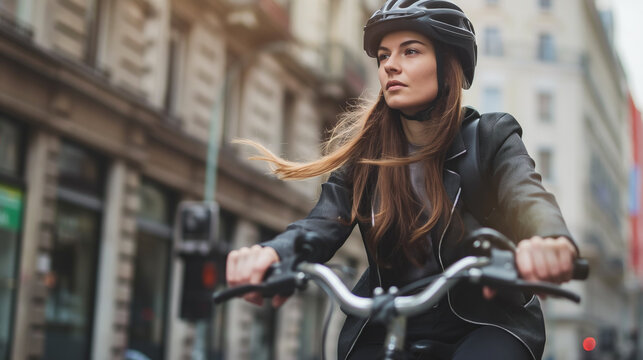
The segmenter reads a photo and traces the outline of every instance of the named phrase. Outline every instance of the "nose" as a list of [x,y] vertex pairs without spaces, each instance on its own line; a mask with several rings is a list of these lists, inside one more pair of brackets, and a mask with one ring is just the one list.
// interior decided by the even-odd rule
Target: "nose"
[[399,63],[397,61],[397,57],[393,55],[390,55],[386,61],[384,65],[384,70],[385,68],[386,73],[399,73],[400,69]]

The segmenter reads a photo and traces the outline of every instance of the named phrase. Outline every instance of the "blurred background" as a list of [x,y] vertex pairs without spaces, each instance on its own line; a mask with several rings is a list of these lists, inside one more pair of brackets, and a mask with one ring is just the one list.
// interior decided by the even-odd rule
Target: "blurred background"
[[[289,300],[280,310],[234,301],[213,310],[207,295],[223,283],[225,256],[229,250],[269,239],[313,207],[322,179],[284,183],[267,174],[265,164],[247,161],[248,150],[230,144],[231,138],[251,138],[293,161],[319,158],[321,143],[351,99],[377,94],[376,63],[362,52],[362,27],[372,12],[383,4],[378,0],[0,0],[0,359],[320,359],[322,323],[328,300],[315,286]],[[643,215],[640,211],[643,126],[638,106],[643,104],[642,82],[635,52],[642,48],[639,0],[456,0],[476,25],[479,57],[473,88],[465,92],[465,103],[484,111],[512,112],[524,128],[524,140],[548,189],[555,194],[578,245],[593,267],[589,280],[567,285],[584,297],[580,306],[549,299],[544,302],[548,333],[545,359],[643,359],[643,257]],[[360,273],[367,266],[359,234],[354,234],[331,262],[351,265]],[[326,349],[333,358],[342,315],[334,313]],[[622,55],[632,67],[622,66]]]

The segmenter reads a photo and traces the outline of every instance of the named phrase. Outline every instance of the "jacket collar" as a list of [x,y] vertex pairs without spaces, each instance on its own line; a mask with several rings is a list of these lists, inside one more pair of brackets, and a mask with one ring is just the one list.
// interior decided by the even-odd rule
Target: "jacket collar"
[[[448,150],[447,151],[445,162],[455,159],[463,155],[467,152],[464,142],[462,138],[461,132],[458,132],[455,137]],[[462,126],[471,121],[479,117],[480,115],[476,110],[470,107],[463,107],[464,117],[462,122]]]

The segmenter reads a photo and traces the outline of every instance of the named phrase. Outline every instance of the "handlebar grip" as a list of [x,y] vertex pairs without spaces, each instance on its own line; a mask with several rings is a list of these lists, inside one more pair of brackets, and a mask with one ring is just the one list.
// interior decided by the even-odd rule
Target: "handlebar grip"
[[218,304],[253,291],[257,291],[261,289],[261,287],[257,285],[244,285],[219,291],[215,292],[212,298],[214,303]]
[[572,278],[576,280],[584,280],[588,278],[590,269],[589,266],[587,259],[582,258],[578,258],[574,260],[573,269],[573,273]]

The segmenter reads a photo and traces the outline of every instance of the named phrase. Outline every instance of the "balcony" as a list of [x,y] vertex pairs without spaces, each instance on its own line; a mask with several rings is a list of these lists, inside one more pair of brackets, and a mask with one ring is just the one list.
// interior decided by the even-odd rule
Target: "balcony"
[[231,34],[246,41],[252,46],[260,46],[278,41],[285,41],[291,39],[290,30],[290,17],[287,9],[274,0],[225,0],[228,9],[226,30]]

